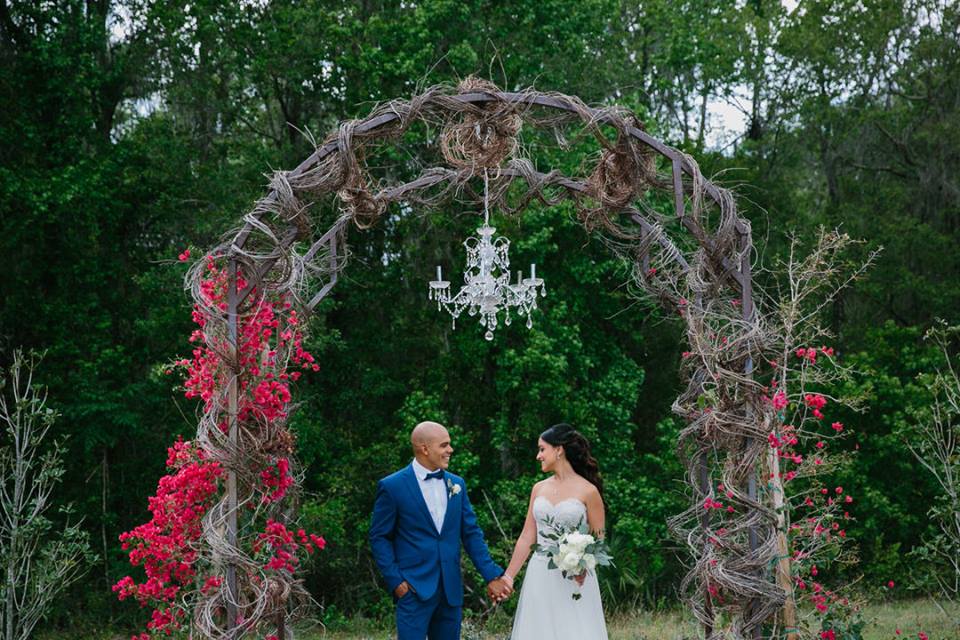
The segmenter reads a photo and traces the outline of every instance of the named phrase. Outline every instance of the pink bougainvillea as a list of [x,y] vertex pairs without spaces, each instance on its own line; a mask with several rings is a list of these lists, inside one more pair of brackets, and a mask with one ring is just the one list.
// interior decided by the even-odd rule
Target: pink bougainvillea
[[[207,597],[221,588],[224,582],[204,553],[202,518],[221,496],[226,471],[220,463],[213,461],[197,443],[178,440],[168,451],[168,474],[160,479],[156,494],[148,500],[151,520],[119,536],[133,566],[142,566],[147,577],[141,583],[126,575],[112,587],[120,599],[134,598],[143,607],[153,607],[147,631],[133,638],[143,640],[159,635],[170,635],[185,623],[192,597]],[[283,436],[292,398],[290,385],[300,378],[302,370],[319,370],[314,357],[304,348],[301,319],[284,296],[266,297],[252,291],[249,300],[255,303],[238,318],[237,363],[238,399],[237,423],[245,429]],[[188,338],[193,345],[191,357],[177,360],[172,364],[185,371],[184,396],[198,399],[206,412],[225,401],[225,389],[235,372],[222,356],[230,351],[225,340],[207,329],[216,318],[210,316],[227,311],[228,273],[208,257],[200,289],[203,304],[196,304],[191,315],[198,328]],[[269,552],[262,570],[295,572],[303,556],[325,547],[325,539],[300,529],[294,534],[269,517],[264,525],[256,525],[259,511],[254,511],[245,526],[254,530],[238,540],[254,554]],[[291,468],[292,437],[284,436],[263,455],[250,458],[263,465],[252,475],[260,484],[251,488],[265,506],[283,501],[295,483]],[[224,416],[215,425],[225,433],[229,423]],[[248,286],[241,274],[237,279],[238,291]],[[181,263],[190,259],[188,249],[178,256]]]
[[167,466],[171,471],[159,481],[156,494],[148,500],[151,520],[121,535],[122,548],[128,551],[131,565],[144,567],[146,580],[139,585],[128,575],[112,587],[121,600],[133,596],[143,607],[151,604],[155,607],[147,629],[156,632],[167,632],[178,628],[186,612],[174,605],[180,591],[191,586],[196,575],[197,545],[202,533],[202,518],[211,504],[224,470],[219,464],[205,459],[203,451],[192,444],[179,439],[168,451]]
[[294,483],[294,478],[290,475],[289,462],[288,458],[279,458],[275,464],[261,472],[261,479],[264,489],[263,502],[275,502],[282,499],[285,495],[287,491]]
[[267,521],[265,531],[259,535],[253,545],[254,552],[266,551],[269,557],[264,566],[267,570],[294,572],[299,561],[298,554],[301,549],[309,554],[326,547],[326,541],[322,537],[306,533],[302,528],[295,532],[288,530],[286,526],[272,519]]

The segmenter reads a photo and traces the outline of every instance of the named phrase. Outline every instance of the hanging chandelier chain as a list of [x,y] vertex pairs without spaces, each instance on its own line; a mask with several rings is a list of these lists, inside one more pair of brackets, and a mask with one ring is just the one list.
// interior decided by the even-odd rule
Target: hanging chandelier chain
[[489,226],[489,198],[488,175],[488,170],[484,167],[484,226]]

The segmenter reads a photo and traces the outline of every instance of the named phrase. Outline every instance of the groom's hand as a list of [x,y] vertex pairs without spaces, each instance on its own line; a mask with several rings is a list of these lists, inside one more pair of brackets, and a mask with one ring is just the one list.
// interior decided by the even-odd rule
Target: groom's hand
[[410,591],[411,587],[408,582],[404,581],[399,585],[398,585],[394,591],[394,595],[399,599],[403,597]]
[[501,577],[490,582],[487,586],[487,593],[488,597],[492,602],[497,603],[503,602],[505,600],[512,594],[512,586],[508,581]]

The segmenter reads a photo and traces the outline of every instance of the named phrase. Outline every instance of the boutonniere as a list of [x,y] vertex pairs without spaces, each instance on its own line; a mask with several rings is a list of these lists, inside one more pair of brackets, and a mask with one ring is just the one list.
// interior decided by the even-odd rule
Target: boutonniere
[[460,493],[461,489],[460,485],[455,483],[448,478],[446,481],[448,489],[448,499]]

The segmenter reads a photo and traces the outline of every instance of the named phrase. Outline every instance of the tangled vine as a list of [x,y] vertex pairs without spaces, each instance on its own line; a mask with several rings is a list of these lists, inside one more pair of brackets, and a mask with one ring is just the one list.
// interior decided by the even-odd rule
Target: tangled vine
[[[195,626],[206,638],[234,638],[278,621],[294,621],[307,599],[294,571],[298,551],[322,545],[302,531],[295,535],[285,528],[296,515],[294,444],[287,427],[293,373],[287,373],[287,364],[313,367],[312,357],[302,349],[305,318],[334,286],[348,256],[346,239],[351,227],[363,230],[375,225],[393,203],[434,207],[469,192],[476,176],[489,175],[491,201],[508,214],[518,214],[533,199],[549,205],[569,199],[587,231],[594,233],[631,267],[631,282],[685,324],[689,348],[682,368],[686,386],[672,407],[686,422],[677,445],[687,469],[690,507],[670,520],[671,528],[684,543],[691,563],[683,585],[693,611],[711,637],[756,637],[762,625],[782,607],[787,594],[770,572],[778,560],[778,512],[757,488],[757,476],[764,471],[777,410],[755,372],[777,347],[755,306],[751,275],[751,227],[738,213],[731,193],[705,179],[694,159],[647,135],[634,113],[619,107],[590,108],[575,96],[532,91],[505,93],[489,82],[468,77],[459,87],[435,86],[407,100],[383,103],[364,119],[344,122],[295,170],[274,172],[269,191],[243,219],[243,225],[190,269],[186,282],[197,309],[198,345],[189,368],[188,390],[199,394],[204,404],[197,436],[190,446],[172,454],[172,483],[187,482],[181,476],[198,476],[200,487],[188,499],[193,505],[190,522],[165,523],[158,503],[157,527],[175,527],[182,539],[170,543],[188,570],[170,570],[175,587],[194,585],[189,602]],[[380,143],[399,140],[415,122],[438,132],[439,151],[446,165],[427,169],[407,184],[379,185],[363,161]],[[577,137],[592,137],[600,146],[593,165],[581,177],[539,172],[529,160],[517,156],[524,127],[551,131],[562,146],[573,130]],[[181,613],[166,614],[178,595],[126,582],[117,588],[146,602],[152,597],[164,602],[155,628],[176,623]],[[341,213],[322,234],[317,231],[323,207],[336,208]],[[718,612],[734,622],[723,629],[713,629]],[[703,509],[718,502],[719,485],[725,509]],[[146,532],[134,532],[130,540],[146,540]],[[290,633],[280,622],[278,634]]]

